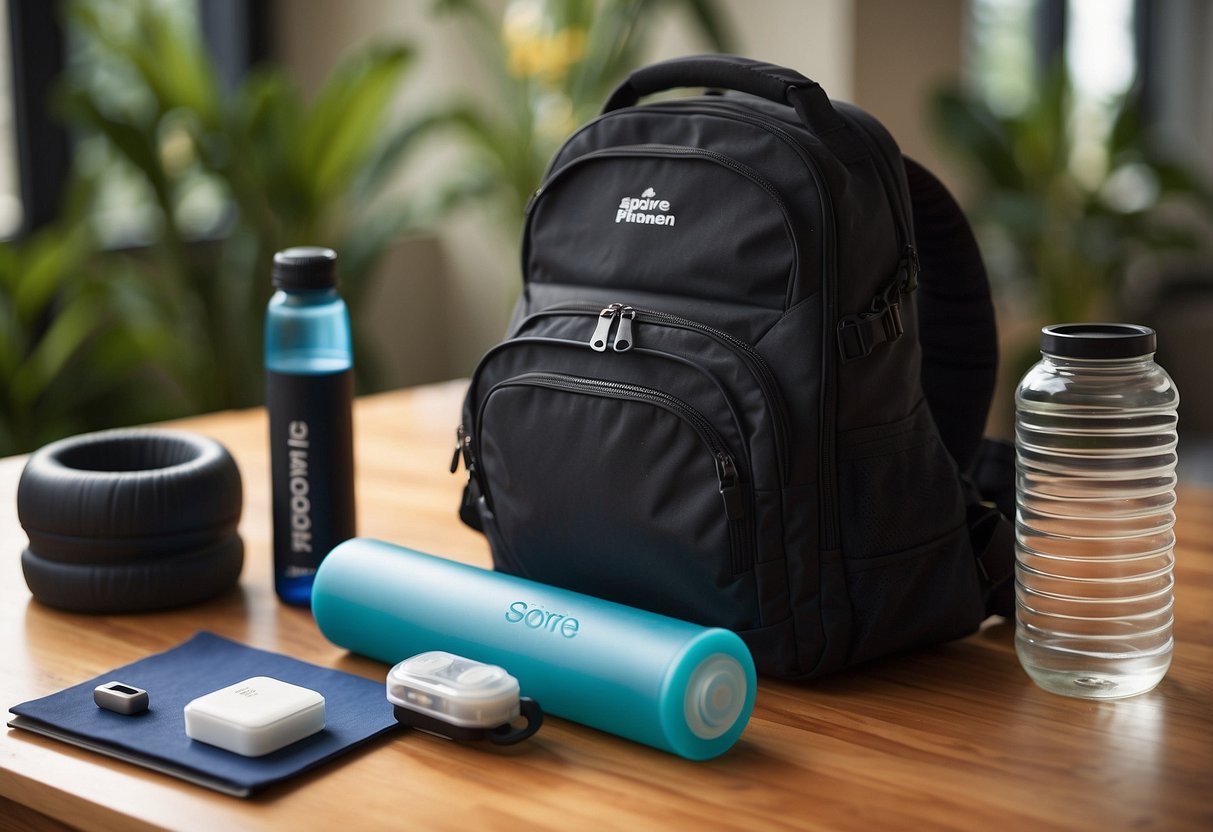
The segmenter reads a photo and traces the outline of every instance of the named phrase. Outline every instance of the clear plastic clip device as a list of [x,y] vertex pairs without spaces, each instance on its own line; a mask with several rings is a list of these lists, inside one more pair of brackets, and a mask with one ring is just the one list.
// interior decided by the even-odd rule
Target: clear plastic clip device
[[[397,664],[389,672],[386,679],[387,699],[393,704],[396,720],[403,724],[456,740],[487,740],[500,745],[511,745],[532,736],[542,725],[543,715],[538,703],[528,697],[519,697],[520,686],[517,680],[502,668],[440,651],[431,651],[416,655]],[[511,723],[521,715],[527,723],[519,728]]]

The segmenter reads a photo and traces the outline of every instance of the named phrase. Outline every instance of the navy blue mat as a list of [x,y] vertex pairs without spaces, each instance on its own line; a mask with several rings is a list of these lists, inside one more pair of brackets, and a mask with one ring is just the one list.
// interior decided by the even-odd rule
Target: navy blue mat
[[[17,717],[8,725],[29,730],[160,771],[227,793],[241,797],[314,767],[398,726],[386,697],[384,683],[311,664],[278,654],[251,648],[207,632],[201,632],[179,646],[106,673],[63,691],[9,708]],[[325,697],[326,726],[323,731],[270,754],[252,759],[189,739],[185,733],[183,707],[194,698],[254,676],[268,676],[318,691]],[[150,711],[136,716],[124,716],[95,706],[92,689],[112,680],[148,690]]]

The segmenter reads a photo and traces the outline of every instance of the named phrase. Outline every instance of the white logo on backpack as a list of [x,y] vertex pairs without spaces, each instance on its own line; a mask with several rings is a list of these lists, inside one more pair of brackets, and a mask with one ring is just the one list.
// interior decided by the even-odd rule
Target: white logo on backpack
[[656,193],[653,187],[647,187],[639,197],[630,197],[626,196],[621,199],[617,208],[615,218],[616,223],[633,223],[670,226],[675,224],[675,215],[670,212],[670,201],[656,198]]

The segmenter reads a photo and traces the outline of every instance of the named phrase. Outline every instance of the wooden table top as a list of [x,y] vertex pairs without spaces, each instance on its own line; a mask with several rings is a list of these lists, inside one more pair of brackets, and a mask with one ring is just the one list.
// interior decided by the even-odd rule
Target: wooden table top
[[[1180,493],[1177,556],[1176,652],[1169,675],[1149,694],[1117,702],[1081,701],[1037,690],[1016,663],[1010,624],[995,623],[966,639],[804,685],[762,680],[752,718],[738,745],[717,760],[696,763],[552,717],[536,737],[510,749],[460,745],[416,732],[400,732],[249,800],[236,799],[12,728],[0,736],[0,820],[43,829],[67,825],[108,830],[173,829],[451,828],[464,829],[646,828],[969,829],[1212,829],[1213,815],[1213,493],[1189,488]],[[262,410],[214,414],[178,423],[224,442],[239,463],[245,482],[243,534],[248,556],[238,590],[204,605],[173,612],[132,616],[83,616],[54,611],[31,600],[17,558],[26,541],[16,517],[15,492],[23,458],[0,460],[0,702],[7,706],[59,690],[181,642],[200,629],[316,663],[382,680],[387,665],[349,654],[323,639],[307,611],[278,604],[272,589],[266,426]],[[360,533],[487,567],[488,545],[454,516],[463,477],[447,474],[463,383],[455,382],[366,398],[355,408]]]

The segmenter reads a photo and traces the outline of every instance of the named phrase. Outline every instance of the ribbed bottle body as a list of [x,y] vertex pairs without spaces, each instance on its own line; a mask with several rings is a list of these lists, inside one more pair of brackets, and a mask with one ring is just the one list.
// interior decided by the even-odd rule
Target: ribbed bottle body
[[1093,698],[1120,698],[1148,691],[1161,680],[1170,664],[1172,649],[1177,393],[1170,378],[1148,355],[1116,360],[1071,359],[1047,354],[1023,379],[1016,395],[1017,490],[1016,547],[1017,654],[1027,673],[1044,689],[1066,695]]

